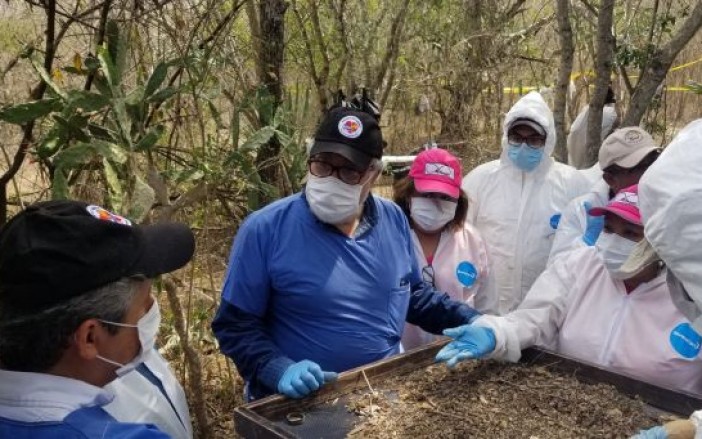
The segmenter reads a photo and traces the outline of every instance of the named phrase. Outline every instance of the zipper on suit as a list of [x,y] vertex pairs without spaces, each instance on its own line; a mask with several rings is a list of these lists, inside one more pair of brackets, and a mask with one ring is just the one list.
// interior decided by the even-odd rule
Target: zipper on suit
[[[630,294],[623,294],[620,308],[615,317],[607,337],[607,341],[600,354],[599,363],[605,366],[610,366],[610,361],[612,353],[612,347],[616,338],[618,338],[621,330],[622,323],[629,311],[630,305]],[[623,288],[623,284],[617,286],[621,294],[621,289]]]

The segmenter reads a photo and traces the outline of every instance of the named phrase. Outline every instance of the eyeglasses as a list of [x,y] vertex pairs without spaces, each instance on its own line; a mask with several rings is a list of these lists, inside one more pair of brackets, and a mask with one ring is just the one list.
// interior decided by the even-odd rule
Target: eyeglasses
[[516,133],[508,133],[507,137],[508,143],[512,146],[517,146],[525,143],[529,146],[536,149],[545,146],[545,137],[539,135],[535,135],[524,137]]
[[435,274],[434,269],[432,265],[428,265],[422,268],[422,275],[423,281],[429,284],[433,287],[435,287]]
[[308,169],[311,174],[317,177],[322,177],[320,178],[328,177],[336,173],[337,178],[338,178],[345,183],[351,185],[358,185],[366,172],[366,170],[361,171],[352,167],[344,166],[334,166],[327,162],[322,161],[318,159],[310,159],[308,162]]

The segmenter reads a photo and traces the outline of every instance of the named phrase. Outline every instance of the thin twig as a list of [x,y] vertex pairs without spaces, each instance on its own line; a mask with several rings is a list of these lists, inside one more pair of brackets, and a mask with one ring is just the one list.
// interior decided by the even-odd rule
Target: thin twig
[[178,296],[178,289],[171,277],[166,277],[163,282],[164,287],[172,311],[175,328],[180,340],[181,348],[183,349],[190,374],[189,387],[190,385],[190,395],[200,432],[202,437],[211,437],[211,428],[209,423],[206,409],[205,396],[202,381],[202,368],[200,358],[196,349],[187,342],[187,328]]
[[366,371],[362,369],[361,372],[364,379],[371,393],[375,393],[375,392],[369,381],[365,372]]

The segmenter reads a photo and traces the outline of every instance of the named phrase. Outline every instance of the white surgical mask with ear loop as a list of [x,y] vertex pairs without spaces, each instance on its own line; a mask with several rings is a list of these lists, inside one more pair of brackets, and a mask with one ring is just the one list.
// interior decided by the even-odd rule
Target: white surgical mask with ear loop
[[454,218],[457,206],[457,202],[433,198],[417,197],[410,198],[410,215],[413,221],[423,230],[429,232],[434,232],[440,230]]
[[141,349],[134,359],[125,364],[122,364],[104,357],[97,355],[100,360],[118,367],[115,372],[118,377],[123,376],[133,370],[144,361],[144,357],[154,348],[161,320],[160,308],[157,301],[154,300],[153,304],[147,313],[139,319],[136,325],[113,322],[104,320],[99,321],[111,325],[128,328],[137,328]]
[[596,246],[599,250],[605,266],[613,278],[621,280],[629,279],[630,275],[622,273],[620,269],[634,249],[637,243],[622,237],[614,233],[605,233],[601,234],[596,242]]
[[339,179],[331,176],[327,177],[317,177],[309,173],[305,191],[305,196],[312,212],[320,221],[334,225],[343,223],[351,219],[358,214],[361,202],[361,196],[365,184],[368,180],[352,185],[345,183]]

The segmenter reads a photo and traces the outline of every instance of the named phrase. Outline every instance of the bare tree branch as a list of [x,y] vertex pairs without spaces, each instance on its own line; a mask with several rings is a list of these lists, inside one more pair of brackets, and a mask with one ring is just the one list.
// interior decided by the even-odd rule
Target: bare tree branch
[[318,11],[318,6],[315,2],[315,0],[308,0],[311,15],[311,19],[315,36],[323,61],[319,77],[324,78],[325,82],[328,77],[330,68],[330,62],[328,50],[321,27]]
[[553,111],[556,131],[556,144],[555,153],[556,159],[562,162],[567,162],[567,152],[566,145],[567,141],[566,132],[566,98],[572,70],[574,49],[572,28],[570,22],[570,13],[569,0],[556,0],[557,16],[560,47],[560,63],[555,90],[554,107]]
[[[392,61],[397,58],[401,38],[410,0],[404,0],[400,9],[400,10],[393,21],[391,27],[389,44],[377,73],[375,80],[373,84],[366,84],[369,88],[380,91],[387,73],[389,67]],[[391,84],[387,84],[387,86],[391,86]]]
[[509,21],[513,19],[517,15],[523,11],[522,7],[523,7],[527,0],[516,0],[505,12],[503,15],[505,21]]
[[597,54],[595,66],[595,88],[589,104],[587,136],[587,148],[588,166],[594,164],[597,158],[601,141],[602,116],[613,64],[613,58],[615,42],[612,33],[612,29],[615,0],[602,0],[599,11],[598,18],[597,49]]
[[651,56],[646,68],[642,73],[640,78],[631,97],[629,108],[622,122],[622,126],[633,126],[639,124],[647,108],[657,89],[665,78],[676,57],[702,26],[702,1],[697,1],[694,8],[679,30],[668,43],[657,49]]
[[[28,151],[34,139],[34,133],[35,122],[31,121],[22,127],[23,133],[22,139],[11,164],[7,170],[0,177],[0,226],[4,225],[7,220],[7,191],[6,186],[17,173],[21,167],[26,157]],[[43,66],[47,72],[51,72],[57,45],[55,32],[56,16],[56,0],[47,0],[45,11],[47,23]],[[31,91],[31,96],[32,100],[38,100],[42,98],[48,85],[42,81]],[[61,34],[65,33],[65,29],[69,27],[71,23],[69,19],[63,26]]]
[[172,312],[175,328],[180,340],[180,345],[183,350],[190,374],[189,386],[190,390],[189,394],[192,399],[193,406],[200,431],[200,436],[204,438],[211,438],[211,427],[208,421],[205,399],[205,393],[202,384],[202,368],[200,358],[196,349],[189,343],[187,328],[182,308],[178,294],[178,288],[170,275],[164,278],[163,284]]
[[313,81],[318,88],[319,89],[323,88],[322,80],[317,72],[316,65],[314,58],[314,54],[310,38],[305,27],[305,23],[298,8],[296,0],[292,0],[291,3],[293,13],[297,21],[302,37],[305,48],[305,52],[308,59],[308,65]]
[[[107,22],[111,5],[111,0],[106,0],[101,10],[100,19],[97,35],[96,42],[96,46],[100,46],[104,42]],[[97,72],[93,71],[89,73],[84,86],[84,90],[90,90],[96,73]]]
[[586,10],[590,12],[591,13],[593,17],[597,18],[599,13],[597,9],[587,0],[580,0],[583,5],[585,6]]

